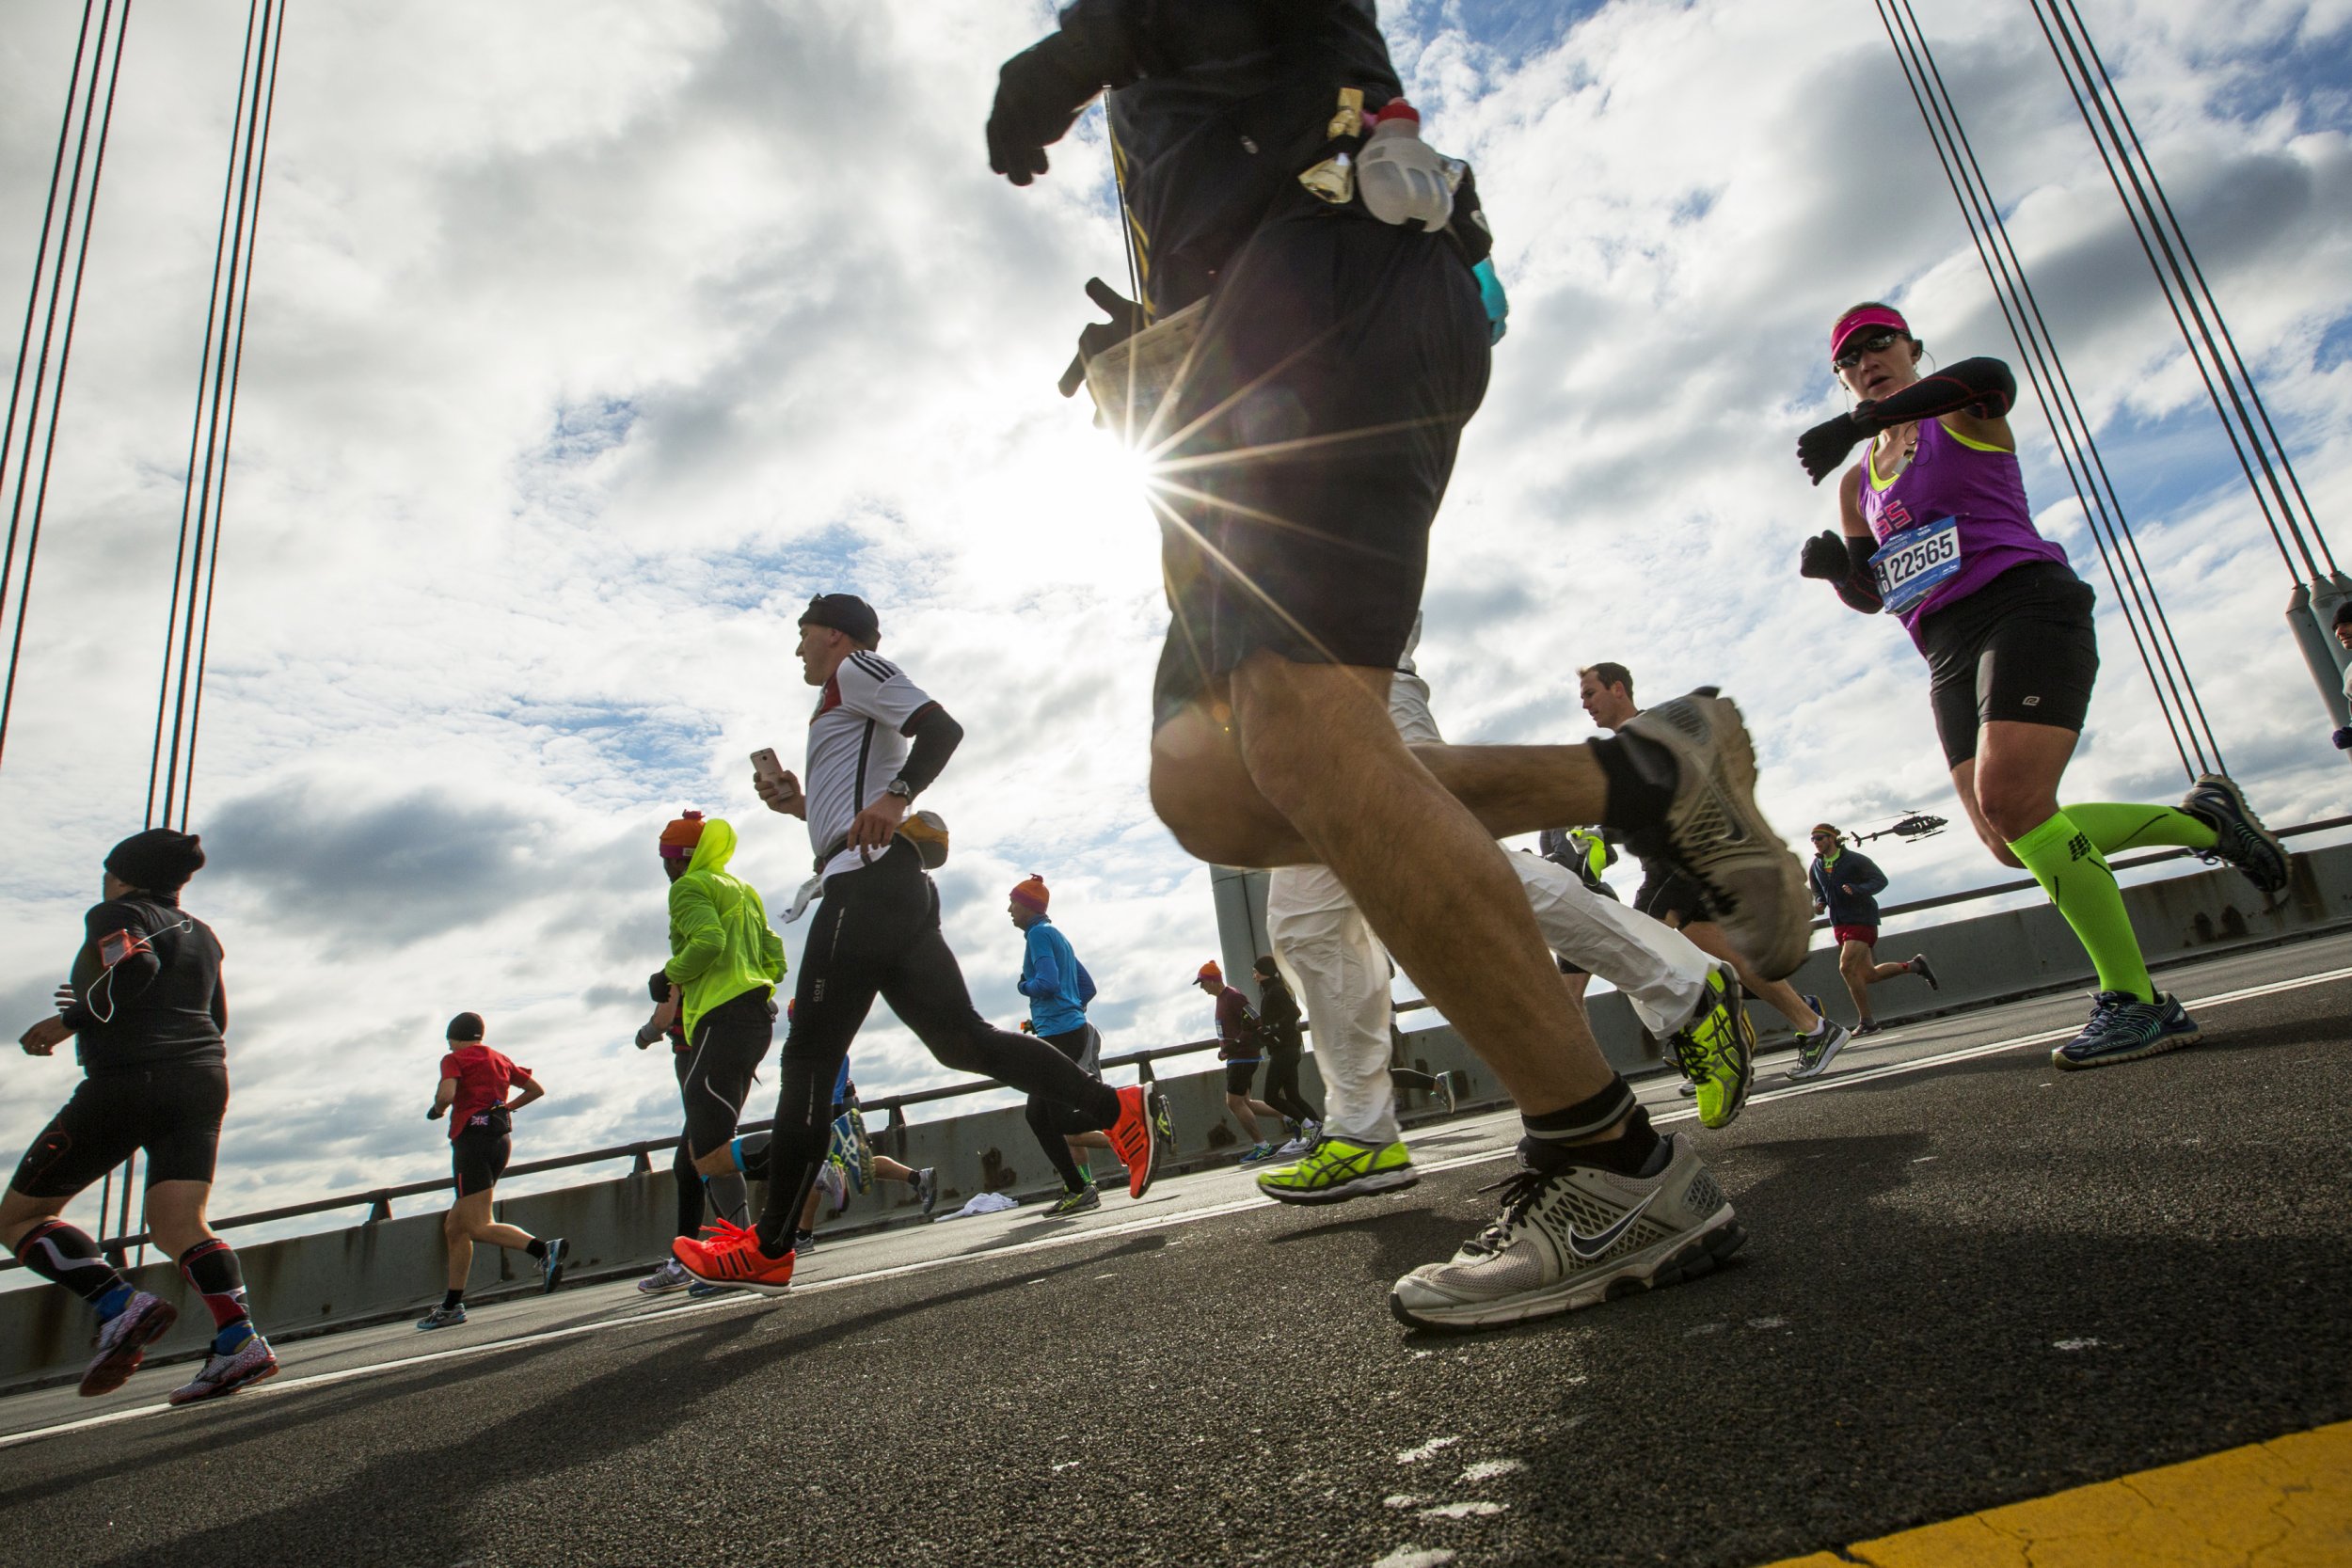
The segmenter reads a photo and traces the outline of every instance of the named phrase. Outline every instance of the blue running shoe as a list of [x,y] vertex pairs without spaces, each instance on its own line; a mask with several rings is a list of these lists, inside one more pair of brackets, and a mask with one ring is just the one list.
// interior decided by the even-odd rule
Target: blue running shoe
[[2161,992],[2152,1004],[2124,992],[2099,992],[2091,1015],[2084,1029],[2072,1040],[2052,1052],[2052,1066],[2061,1069],[2078,1069],[2139,1059],[2188,1045],[2200,1037],[2201,1031],[2173,996]]
[[2200,852],[2207,859],[2224,862],[2239,868],[2265,897],[2285,889],[2289,879],[2288,857],[2278,840],[2252,813],[2236,783],[2220,774],[2201,774],[2181,803],[2180,810],[2213,827],[2218,837],[2213,849]]

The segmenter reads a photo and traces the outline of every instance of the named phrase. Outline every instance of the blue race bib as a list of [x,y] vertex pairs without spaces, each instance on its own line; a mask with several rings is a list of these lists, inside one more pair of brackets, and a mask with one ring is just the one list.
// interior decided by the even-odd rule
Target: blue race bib
[[1887,610],[1899,613],[1913,609],[1962,570],[1963,561],[1957,519],[1949,516],[1896,532],[1869,560],[1881,599]]

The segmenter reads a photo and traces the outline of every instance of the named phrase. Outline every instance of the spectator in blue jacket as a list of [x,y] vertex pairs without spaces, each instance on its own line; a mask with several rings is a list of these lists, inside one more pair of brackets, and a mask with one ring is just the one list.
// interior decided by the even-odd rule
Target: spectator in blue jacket
[[[1066,938],[1047,916],[1050,895],[1041,876],[1033,874],[1010,891],[1008,914],[1025,937],[1025,956],[1017,989],[1030,1003],[1027,1030],[1063,1053],[1091,1075],[1100,1078],[1100,1037],[1088,1021],[1085,1009],[1095,994],[1095,985]],[[1065,1215],[1098,1207],[1101,1200],[1081,1150],[1111,1147],[1103,1133],[1073,1123],[1071,1109],[1032,1096],[1025,1110],[1028,1122],[1065,1189],[1050,1212]]]
[[1904,974],[1916,974],[1935,990],[1940,985],[1925,956],[1916,954],[1907,962],[1877,962],[1874,957],[1880,916],[1875,895],[1885,889],[1889,880],[1875,863],[1856,849],[1845,847],[1839,831],[1831,824],[1818,824],[1810,834],[1815,855],[1808,875],[1816,915],[1828,912],[1839,949],[1838,969],[1857,1010],[1856,1035],[1867,1035],[1880,1029],[1868,1001],[1871,985]]

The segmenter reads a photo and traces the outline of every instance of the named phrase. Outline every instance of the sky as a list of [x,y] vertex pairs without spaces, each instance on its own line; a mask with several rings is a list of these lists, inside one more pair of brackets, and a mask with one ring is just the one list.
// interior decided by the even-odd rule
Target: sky
[[[1010,1023],[1020,951],[1004,894],[1033,871],[1102,989],[1094,1012],[1114,1051],[1200,1037],[1210,1021],[1187,976],[1216,946],[1207,876],[1153,819],[1145,794],[1150,676],[1167,618],[1135,462],[1052,387],[1091,309],[1081,285],[1124,271],[1098,109],[1026,191],[990,177],[980,135],[999,62],[1051,25],[1045,6],[950,0],[392,7],[294,6],[287,25],[246,338],[192,822],[213,857],[186,901],[221,933],[235,1019],[217,1214],[446,1173],[442,1129],[423,1122],[448,1016],[470,1008],[550,1092],[517,1127],[518,1160],[676,1132],[669,1065],[629,1044],[666,942],[658,831],[689,805],[739,825],[738,870],[781,912],[808,864],[805,833],[751,795],[747,752],[796,753],[812,698],[791,657],[796,612],[815,591],[856,591],[880,609],[883,650],[959,718],[968,739],[927,800],[954,825],[945,923],[984,1014]],[[1715,682],[1740,700],[1759,744],[1765,810],[1793,841],[1816,819],[1867,827],[1916,808],[1959,820],[1909,641],[1795,576],[1800,542],[1836,520],[1791,458],[1796,433],[1844,406],[1824,359],[1827,324],[1856,299],[1891,298],[1942,359],[2014,353],[1873,10],[1857,0],[1414,1],[1380,14],[1427,139],[1475,163],[1513,313],[1434,536],[1421,664],[1453,740],[1582,740],[1576,668],[1618,659],[1648,697]],[[139,8],[131,26],[0,796],[0,1014],[18,1031],[47,1011],[109,845],[138,827],[244,6],[181,0]],[[2344,767],[2280,615],[2290,585],[2026,5],[1918,5],[2235,772],[2273,825],[2343,812]],[[2082,0],[2092,27],[2323,522],[2352,506],[2352,0]],[[2041,422],[2015,420],[2039,520],[2099,585],[2106,667],[2067,796],[2172,800],[2185,783]],[[79,8],[19,8],[0,40],[0,282],[29,276]],[[2008,877],[1959,830],[1880,855],[1904,898]],[[73,1085],[70,1063],[0,1057],[0,1145],[21,1148]],[[947,1078],[880,1009],[854,1057],[867,1097]]]

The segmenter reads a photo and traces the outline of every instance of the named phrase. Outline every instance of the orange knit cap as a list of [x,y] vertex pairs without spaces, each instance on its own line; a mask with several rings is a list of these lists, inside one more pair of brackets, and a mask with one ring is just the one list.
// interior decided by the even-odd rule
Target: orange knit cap
[[1213,959],[1203,964],[1196,974],[1196,984],[1205,982],[1223,985],[1224,979],[1220,967],[1216,961]]
[[1033,873],[1012,889],[1009,896],[1012,901],[1041,914],[1046,912],[1050,895],[1041,875]]
[[664,828],[660,837],[660,854],[662,859],[690,859],[702,835],[705,825],[704,816],[700,811],[687,810],[680,818],[675,819]]

